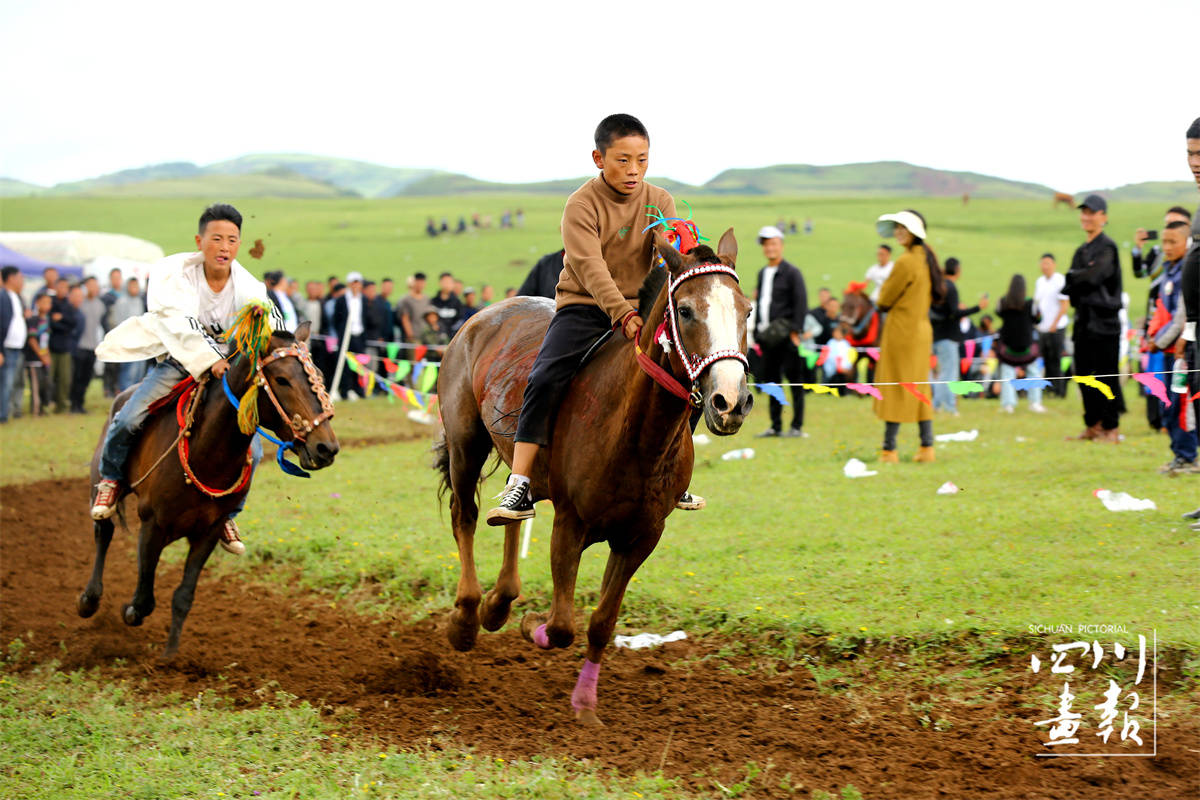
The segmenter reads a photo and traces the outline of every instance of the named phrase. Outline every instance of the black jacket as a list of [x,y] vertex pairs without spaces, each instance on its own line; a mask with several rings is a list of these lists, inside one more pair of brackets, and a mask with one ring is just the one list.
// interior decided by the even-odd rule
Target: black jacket
[[[334,300],[332,319],[332,334],[340,339],[342,334],[346,329],[349,314],[348,309],[348,299],[351,293],[347,291]],[[361,296],[363,324],[364,328],[364,338],[368,328],[367,315],[368,302],[365,296]],[[347,337],[353,336],[348,331]]]
[[364,337],[369,340],[393,341],[392,326],[392,313],[390,303],[381,296],[377,296],[372,300],[368,300],[364,295],[363,302]]
[[1070,268],[1065,276],[1064,291],[1076,311],[1074,335],[1103,336],[1118,336],[1120,332],[1119,312],[1121,308],[1122,280],[1117,247],[1111,238],[1102,233],[1090,242],[1085,242],[1075,251]]
[[[64,299],[52,306],[49,338],[48,345],[51,353],[72,353],[83,332],[85,321],[83,313]],[[57,320],[53,319],[55,313],[61,314],[61,318]]]
[[1183,270],[1181,276],[1181,292],[1185,304],[1187,321],[1195,323],[1200,319],[1200,206],[1193,220],[1192,234],[1193,238],[1193,245],[1185,256]]
[[779,264],[772,283],[771,298],[764,298],[762,294],[762,285],[766,267],[760,269],[757,277],[758,297],[758,305],[755,310],[754,325],[755,331],[759,330],[762,303],[769,302],[768,311],[768,323],[785,317],[790,322],[790,331],[803,332],[805,316],[808,312],[806,286],[801,271],[786,260],[782,260]]
[[431,305],[437,310],[441,324],[442,331],[452,337],[462,322],[465,306],[462,301],[457,295],[452,293],[446,298],[442,298],[440,293],[434,295],[430,300]]
[[564,259],[565,249],[542,256],[526,277],[517,292],[517,296],[539,296],[553,299],[556,295],[556,287],[561,273],[564,267]]
[[959,298],[955,281],[944,279],[945,295],[941,303],[931,306],[929,314],[931,322],[934,340],[951,340],[960,343],[964,338],[959,324],[961,319],[977,313],[980,309],[978,305],[965,309],[959,308]]
[[1131,253],[1131,260],[1133,273],[1134,277],[1139,278],[1151,276],[1153,272],[1161,263],[1161,248],[1156,245],[1144,249],[1137,253]]

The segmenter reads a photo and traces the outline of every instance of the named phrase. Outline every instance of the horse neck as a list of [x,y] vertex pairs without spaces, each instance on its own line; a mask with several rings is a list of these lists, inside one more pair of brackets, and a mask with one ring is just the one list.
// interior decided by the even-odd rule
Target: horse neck
[[[626,427],[630,435],[630,444],[653,463],[655,456],[669,451],[682,432],[687,432],[691,407],[688,402],[670,393],[643,370],[637,361],[635,348],[623,346],[621,353],[623,370],[634,377],[627,383]],[[670,280],[668,279],[646,319],[639,342],[644,353],[655,363],[674,376],[685,389],[690,389],[690,381],[655,336],[656,331],[666,318]]]
[[[220,379],[210,377],[196,411],[191,434],[191,451],[194,462],[204,465],[206,475],[210,470],[233,474],[242,469],[246,452],[252,437],[242,433],[238,427],[236,410],[226,397]],[[231,357],[231,365],[226,373],[226,379],[235,398],[240,398],[249,386],[251,377],[248,359]],[[230,466],[219,470],[213,469],[217,464]]]

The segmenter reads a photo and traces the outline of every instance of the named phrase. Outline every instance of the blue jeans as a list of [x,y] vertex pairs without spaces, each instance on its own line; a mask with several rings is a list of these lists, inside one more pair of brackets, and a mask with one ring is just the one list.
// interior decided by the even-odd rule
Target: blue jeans
[[[960,379],[959,347],[958,342],[948,339],[940,339],[933,342],[934,354],[937,360],[936,381],[956,381]],[[934,383],[933,388],[933,406],[934,410],[944,409],[952,412],[956,411],[957,397],[948,387],[945,383]]]
[[[21,348],[8,348],[3,348],[4,363],[0,367],[0,422],[7,422],[12,404],[12,393],[17,375],[21,369],[23,360]],[[8,298],[4,298],[3,302],[8,302]]]
[[[1005,407],[1015,407],[1017,403],[1017,393],[1010,381],[1017,377],[1016,367],[1001,362],[999,366],[999,377],[1001,381],[1000,396],[1001,405]],[[1040,357],[1025,367],[1027,379],[1041,379],[1044,374],[1043,363]],[[1043,389],[1039,387],[1032,387],[1027,389],[1029,404],[1036,405],[1041,403]]]
[[1172,403],[1163,405],[1162,421],[1170,437],[1170,445],[1173,455],[1186,461],[1194,461],[1197,456],[1197,432],[1184,430],[1180,423],[1180,411],[1187,394],[1167,391]]
[[146,361],[141,360],[137,361],[125,362],[118,365],[117,382],[117,392],[123,391],[129,387],[142,380],[147,370]]
[[[100,463],[100,474],[102,478],[120,482],[124,478],[129,449],[148,416],[148,409],[155,401],[167,395],[176,384],[187,376],[186,372],[169,359],[158,362],[151,368],[125,404],[115,416],[106,435]],[[261,437],[256,433],[251,442],[252,474],[262,457]],[[244,507],[246,492],[235,510],[228,516],[235,517]]]

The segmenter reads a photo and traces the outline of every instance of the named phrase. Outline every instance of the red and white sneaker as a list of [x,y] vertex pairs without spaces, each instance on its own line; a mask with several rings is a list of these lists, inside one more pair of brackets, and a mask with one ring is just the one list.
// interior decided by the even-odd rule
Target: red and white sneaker
[[116,506],[120,491],[119,482],[108,479],[103,479],[98,483],[96,497],[90,514],[94,520],[102,520],[110,517],[116,512]]
[[245,546],[240,539],[238,527],[233,519],[226,519],[224,525],[220,541],[221,546],[228,552],[235,555],[243,555],[246,550]]

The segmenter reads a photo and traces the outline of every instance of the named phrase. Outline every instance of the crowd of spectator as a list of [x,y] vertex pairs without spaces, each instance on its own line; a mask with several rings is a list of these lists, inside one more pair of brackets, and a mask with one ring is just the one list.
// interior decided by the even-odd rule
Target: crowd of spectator
[[[489,214],[481,215],[477,213],[472,213],[469,224],[466,216],[459,216],[457,224],[452,228],[446,216],[441,217],[439,222],[432,217],[428,217],[425,228],[426,234],[432,238],[447,234],[462,234],[472,230],[476,231],[493,228],[493,217]],[[501,214],[499,221],[499,229],[508,229],[524,226],[525,218],[523,209],[519,208],[514,211],[507,209]]]
[[0,303],[0,333],[3,339],[3,352],[0,356],[0,423],[27,413],[34,416],[56,413],[84,414],[87,391],[94,377],[102,378],[104,396],[110,398],[142,378],[146,363],[108,364],[98,371],[94,351],[106,332],[129,317],[143,313],[146,306],[137,277],[124,278],[120,269],[110,271],[108,289],[102,289],[98,279],[90,276],[74,283],[59,275],[58,270],[50,266],[43,271],[43,284],[27,301],[24,276],[17,267],[8,266],[1,271],[4,297]]

